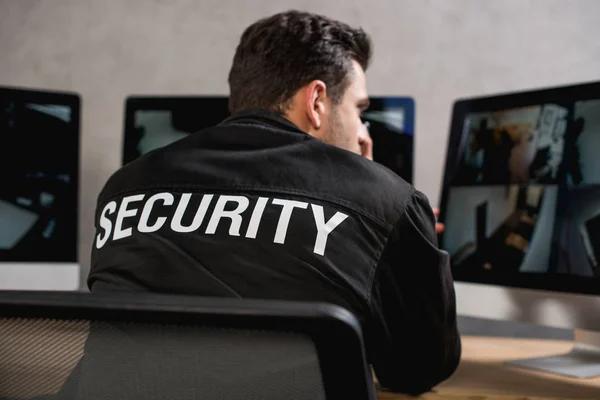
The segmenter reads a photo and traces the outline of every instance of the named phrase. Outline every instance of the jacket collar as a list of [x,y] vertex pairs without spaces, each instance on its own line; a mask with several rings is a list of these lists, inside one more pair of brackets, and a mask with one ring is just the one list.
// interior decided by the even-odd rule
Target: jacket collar
[[261,120],[268,124],[277,126],[286,130],[309,135],[304,131],[302,130],[296,125],[278,113],[265,109],[248,109],[236,113],[225,119],[221,124],[228,124],[248,120],[252,121]]

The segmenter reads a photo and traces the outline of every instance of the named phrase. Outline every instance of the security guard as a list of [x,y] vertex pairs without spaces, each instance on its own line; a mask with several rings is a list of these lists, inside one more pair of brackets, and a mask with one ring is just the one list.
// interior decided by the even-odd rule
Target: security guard
[[364,330],[367,355],[383,387],[407,393],[422,393],[448,377],[457,367],[461,349],[456,322],[455,297],[447,254],[437,248],[434,216],[426,197],[391,171],[368,159],[371,144],[360,115],[368,106],[365,74],[371,55],[370,39],[364,32],[337,21],[309,13],[289,11],[255,22],[242,34],[229,76],[231,117],[219,124],[145,155],[116,172],[105,185],[98,199],[91,271],[88,282],[92,292],[127,291],[330,302],[347,308],[359,318]]

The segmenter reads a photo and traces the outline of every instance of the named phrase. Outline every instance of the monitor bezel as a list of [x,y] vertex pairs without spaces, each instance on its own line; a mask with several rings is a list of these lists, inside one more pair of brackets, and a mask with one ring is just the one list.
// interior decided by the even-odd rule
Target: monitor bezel
[[[462,136],[464,120],[467,114],[481,112],[489,112],[550,103],[559,104],[573,104],[578,101],[600,99],[600,81],[594,81],[579,84],[505,93],[502,94],[458,99],[454,102],[450,127],[450,134],[447,144],[444,174],[441,189],[441,193],[439,222],[445,222],[449,191],[449,184],[454,174],[453,169]],[[476,275],[458,274],[453,269],[454,281],[461,282],[485,284],[516,288],[583,294],[600,294],[600,288],[594,278],[562,274],[547,274],[519,272],[515,275],[498,275],[487,272],[482,272]],[[438,235],[439,247],[443,248],[444,233]]]

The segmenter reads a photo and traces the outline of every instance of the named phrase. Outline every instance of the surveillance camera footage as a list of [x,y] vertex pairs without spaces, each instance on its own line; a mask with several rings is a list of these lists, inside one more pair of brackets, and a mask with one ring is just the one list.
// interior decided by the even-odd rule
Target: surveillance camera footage
[[446,229],[442,236],[443,248],[449,252],[454,272],[459,276],[471,276],[485,274],[503,274],[509,276],[520,273],[531,273],[588,277],[600,277],[600,156],[600,100],[592,99],[561,105],[551,103],[489,112],[465,113],[461,129],[460,150],[455,160],[449,160],[449,167],[455,173],[447,178],[446,197],[443,206]]
[[569,120],[569,108],[553,104],[549,104],[485,113],[473,113],[466,116],[463,127],[463,139],[465,143],[453,185],[464,185],[525,184],[530,183],[553,184],[600,184],[600,162],[594,152],[600,145],[600,136],[598,136],[600,100],[577,102]]
[[551,244],[555,210],[557,201],[558,187],[534,185],[526,186],[512,185],[506,186],[468,186],[451,188],[449,193],[444,246],[450,254],[452,262],[456,270],[463,273],[476,272],[481,269],[491,271],[499,270],[509,272],[547,272],[550,258],[549,249]]
[[488,113],[467,114],[464,124],[463,136],[466,140],[464,152],[454,184],[468,185],[473,184],[489,185],[491,184],[554,183],[558,181],[558,170],[562,161],[566,132],[568,109],[551,104]]
[[77,206],[78,154],[79,148],[78,127],[73,114],[76,110],[67,105],[29,102],[20,96],[12,97],[10,91],[0,95],[0,262],[74,262],[77,258]]
[[600,276],[600,186],[576,187],[566,191],[560,201],[558,209],[557,221],[559,232],[552,244],[552,248],[556,255],[557,261],[556,270],[560,273],[588,276]]
[[571,128],[571,132],[565,145],[566,160],[564,168],[566,182],[572,185],[587,184],[593,184],[600,185],[600,158],[598,155],[598,149],[600,149],[600,99],[595,100],[575,102],[573,123]]

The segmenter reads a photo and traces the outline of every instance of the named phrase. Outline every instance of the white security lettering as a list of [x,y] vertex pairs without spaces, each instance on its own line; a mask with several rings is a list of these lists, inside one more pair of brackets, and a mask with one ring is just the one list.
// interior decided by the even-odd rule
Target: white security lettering
[[[217,228],[221,218],[231,218],[231,223],[229,231],[229,235],[234,236],[240,236],[239,232],[242,221],[242,218],[240,214],[246,210],[249,204],[248,198],[241,196],[233,196],[221,195],[218,200],[208,225],[205,234],[215,234]],[[237,202],[237,205],[235,209],[230,211],[224,211],[225,205],[229,202]]]
[[192,193],[184,193],[182,195],[172,220],[171,223],[171,229],[176,232],[181,233],[187,233],[195,231],[201,226],[211,201],[212,201],[213,195],[204,195],[197,211],[191,224],[186,227],[182,225],[182,219],[189,203]]
[[141,214],[140,219],[138,226],[138,231],[142,233],[150,233],[158,231],[162,227],[166,221],[167,217],[161,217],[157,218],[156,222],[151,226],[148,225],[150,215],[152,211],[154,205],[156,201],[161,200],[163,201],[163,204],[169,206],[173,204],[174,200],[174,196],[170,193],[164,193],[156,194],[150,197],[145,204]]
[[117,203],[114,201],[110,201],[104,208],[101,214],[99,222],[100,227],[103,228],[105,233],[103,237],[100,233],[97,236],[96,244],[96,248],[99,249],[103,247],[107,242],[110,236],[112,228],[112,222],[107,218],[107,214],[112,214],[116,211]]
[[308,203],[295,201],[291,200],[277,199],[273,199],[272,204],[281,205],[282,209],[279,220],[274,239],[274,243],[284,244],[287,233],[287,231],[291,216],[294,208],[298,208],[305,209],[308,207]]
[[[103,248],[110,239],[117,240],[131,236],[134,232],[131,227],[124,229],[124,220],[138,216],[137,231],[142,234],[156,232],[168,225],[176,233],[191,233],[199,230],[207,216],[208,210],[215,195],[204,193],[191,222],[187,226],[183,226],[183,219],[187,212],[193,193],[182,193],[176,208],[172,207],[175,202],[175,194],[167,192],[159,192],[148,197],[143,207],[133,207],[131,203],[140,202],[147,197],[143,194],[131,195],[123,198],[119,206],[119,201],[112,201],[105,205],[99,217],[95,245],[97,249]],[[214,235],[217,231],[223,217],[231,221],[228,231],[230,236],[240,236],[241,226],[245,218],[249,218],[248,224],[244,237],[256,240],[269,201],[269,197],[257,197],[251,215],[248,209],[250,201],[246,196],[219,195],[204,234]],[[329,235],[349,216],[341,212],[337,212],[326,222],[323,206],[300,201],[273,198],[271,204],[282,207],[273,239],[273,243],[284,244],[294,209],[307,209],[310,204],[317,232],[314,244],[313,253],[324,256]],[[156,208],[157,202],[168,208],[168,212],[161,214]],[[298,216],[295,222],[305,226],[305,219]],[[117,215],[114,220],[108,218],[112,214]],[[152,218],[153,212],[159,214]]]
[[251,238],[255,239],[257,234],[257,233],[261,220],[264,210],[269,199],[264,197],[259,197],[253,211],[249,224],[245,237],[247,238]]
[[143,194],[135,195],[124,197],[119,208],[115,225],[113,236],[113,240],[117,240],[125,238],[131,236],[132,232],[132,228],[122,229],[122,225],[125,218],[137,216],[138,209],[127,209],[128,205],[133,202],[141,201],[145,195]]
[[338,212],[325,224],[323,207],[319,205],[311,204],[312,209],[317,230],[317,236],[313,252],[322,256],[324,255],[325,249],[327,242],[328,235],[349,216],[340,212]]

